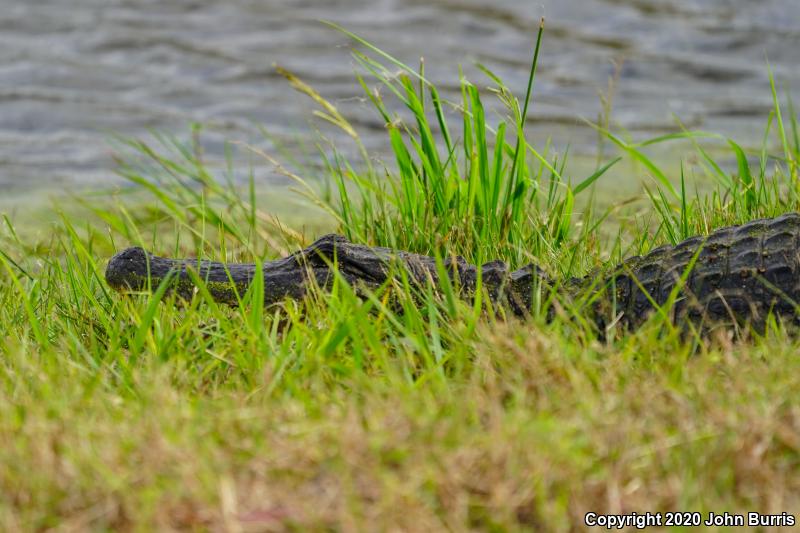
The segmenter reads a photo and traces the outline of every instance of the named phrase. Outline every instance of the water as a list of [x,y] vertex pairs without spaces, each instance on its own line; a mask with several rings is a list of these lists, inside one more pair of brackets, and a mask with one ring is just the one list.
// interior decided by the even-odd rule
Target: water
[[[470,65],[477,60],[490,66],[518,91],[524,88],[538,17],[547,16],[547,29],[531,118],[533,130],[542,142],[548,136],[577,152],[593,153],[595,137],[580,121],[580,117],[595,119],[601,107],[598,95],[614,72],[614,61],[624,59],[614,99],[614,119],[638,136],[675,129],[674,114],[690,127],[718,131],[753,143],[758,140],[771,104],[766,65],[767,56],[778,79],[798,91],[800,80],[800,13],[795,0],[542,0],[270,0],[0,0],[0,186],[4,191],[106,184],[114,181],[112,153],[107,141],[110,132],[143,137],[149,129],[186,134],[191,120],[208,124],[203,137],[211,154],[219,153],[222,139],[257,142],[256,123],[283,137],[309,131],[310,101],[294,92],[272,68],[273,61],[289,68],[337,104],[357,123],[370,147],[380,150],[385,143],[380,120],[358,96],[347,37],[317,22],[322,19],[336,21],[414,65],[424,55],[429,77],[453,89],[458,64]],[[275,176],[265,168],[258,178],[268,181]],[[484,82],[470,67],[471,79]]]

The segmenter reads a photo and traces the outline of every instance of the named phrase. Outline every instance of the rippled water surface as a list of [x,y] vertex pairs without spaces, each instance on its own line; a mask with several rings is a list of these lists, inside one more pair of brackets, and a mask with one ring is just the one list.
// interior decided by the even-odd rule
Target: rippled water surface
[[800,10],[794,0],[317,0],[0,0],[0,186],[5,189],[105,183],[113,179],[109,132],[144,136],[148,128],[185,133],[190,120],[209,124],[204,137],[212,154],[222,139],[254,141],[256,122],[283,136],[308,131],[309,103],[291,90],[272,68],[274,61],[294,71],[335,102],[361,126],[369,144],[378,150],[384,141],[377,116],[358,100],[347,38],[317,22],[322,19],[336,21],[413,64],[423,55],[431,78],[453,88],[458,64],[470,65],[476,60],[493,67],[514,89],[523,89],[539,16],[547,16],[547,29],[532,114],[536,134],[591,153],[595,138],[577,118],[595,118],[600,108],[598,92],[604,88],[617,60],[624,60],[614,101],[614,117],[624,126],[642,135],[674,128],[673,113],[690,126],[714,130],[748,140],[758,139],[771,104],[765,57],[780,80],[800,89]]

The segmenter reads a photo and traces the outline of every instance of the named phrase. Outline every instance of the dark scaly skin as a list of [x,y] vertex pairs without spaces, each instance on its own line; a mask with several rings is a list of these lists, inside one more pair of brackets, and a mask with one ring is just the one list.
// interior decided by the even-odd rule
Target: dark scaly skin
[[[386,281],[392,262],[404,266],[412,279],[420,281],[430,278],[434,285],[438,280],[434,258],[384,248],[355,245],[338,235],[326,235],[307,248],[280,260],[266,262],[262,265],[265,288],[265,305],[277,303],[286,298],[301,299],[304,295],[308,284],[312,279],[321,286],[326,286],[332,281],[331,266],[335,257],[338,273],[350,284],[376,288]],[[110,261],[106,271],[106,281],[117,290],[143,290],[149,287],[155,288],[169,273],[177,274],[175,289],[181,296],[190,297],[195,288],[187,269],[192,268],[204,282],[215,301],[233,305],[237,303],[236,291],[243,296],[257,270],[254,264],[226,264],[208,261],[166,259],[149,254],[140,248],[129,248],[114,256]],[[466,263],[461,257],[449,266],[465,283],[474,278],[475,267]]]
[[[622,263],[607,280],[608,294],[596,308],[598,324],[612,318],[611,303],[616,300],[616,316],[631,329],[641,325],[654,310],[653,302],[663,307],[676,289],[675,303],[669,310],[674,323],[726,323],[749,324],[761,329],[770,313],[797,321],[800,314],[797,304],[800,300],[800,215],[795,212],[774,218],[755,220],[742,225],[719,229],[706,236],[691,237],[675,246],[662,246],[641,257],[630,258]],[[694,260],[693,268],[687,269]]]
[[[743,225],[719,229],[707,236],[692,237],[675,246],[661,246],[644,256],[630,258],[607,274],[598,273],[557,286],[532,264],[510,273],[506,263],[495,261],[476,267],[459,257],[447,262],[445,270],[466,296],[473,295],[479,273],[491,299],[506,306],[516,315],[525,316],[533,304],[533,295],[541,286],[555,288],[561,297],[575,302],[591,296],[589,312],[601,332],[614,323],[631,329],[640,326],[655,310],[654,304],[664,307],[674,295],[674,303],[668,310],[674,323],[699,324],[736,323],[762,327],[770,312],[796,321],[800,314],[794,302],[800,302],[800,215],[793,213],[770,219],[756,220]],[[287,298],[302,299],[310,280],[324,287],[332,281],[331,266],[335,257],[338,272],[351,285],[376,288],[397,272],[393,264],[406,269],[412,281],[439,284],[435,258],[385,248],[356,245],[337,235],[327,235],[301,251],[279,260],[263,263],[265,306]],[[172,289],[185,298],[190,298],[195,287],[186,269],[194,269],[216,301],[233,305],[237,303],[236,291],[243,296],[257,270],[252,264],[227,264],[205,261],[166,259],[150,255],[140,248],[130,248],[112,257],[105,274],[109,285],[119,290],[141,290],[156,286],[172,271],[176,276]]]

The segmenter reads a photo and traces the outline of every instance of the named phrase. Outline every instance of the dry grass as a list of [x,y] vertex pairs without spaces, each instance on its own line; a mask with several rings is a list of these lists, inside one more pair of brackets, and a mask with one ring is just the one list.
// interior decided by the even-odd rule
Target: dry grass
[[121,391],[110,371],[87,374],[63,360],[39,360],[22,346],[7,351],[0,415],[0,524],[6,530],[155,530],[281,531],[286,530],[564,530],[577,529],[587,511],[615,513],[682,510],[779,512],[800,507],[800,401],[795,393],[800,385],[796,343],[783,338],[769,339],[756,346],[715,346],[693,357],[677,343],[672,354],[647,359],[654,338],[645,330],[616,348],[599,345],[581,348],[537,328],[511,324],[480,331],[469,351],[475,363],[443,388],[440,383],[396,387],[378,376],[360,375],[320,389],[326,370],[320,367],[296,385],[309,391],[302,399],[266,392],[274,375],[268,364],[252,390],[225,390],[203,395],[174,382],[174,364],[144,364],[136,373],[133,392]]

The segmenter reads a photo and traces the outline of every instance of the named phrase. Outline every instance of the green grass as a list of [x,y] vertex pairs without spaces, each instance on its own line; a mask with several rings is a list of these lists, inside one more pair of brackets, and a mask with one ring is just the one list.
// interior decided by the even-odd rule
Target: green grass
[[[683,335],[657,315],[638,331],[599,341],[581,316],[507,320],[502,309],[460,300],[451,286],[417,295],[403,279],[362,299],[339,279],[329,291],[312,290],[307,300],[262,309],[263,285],[256,283],[235,308],[217,306],[201,287],[193,300],[179,305],[162,289],[128,297],[113,293],[103,280],[104,263],[114,252],[134,243],[160,254],[253,262],[290,253],[325,231],[337,230],[357,242],[480,261],[502,258],[516,267],[533,260],[556,277],[581,274],[660,244],[729,224],[798,209],[796,114],[782,112],[777,94],[760,149],[748,150],[723,137],[688,131],[635,143],[606,124],[595,127],[619,152],[588,175],[573,179],[564,155],[532,146],[521,118],[535,109],[535,75],[542,34],[536,41],[528,91],[520,101],[485,67],[491,89],[461,78],[461,101],[448,103],[424,75],[354,36],[361,83],[385,123],[395,161],[380,164],[361,148],[362,161],[349,161],[322,139],[329,176],[301,176],[282,166],[319,210],[319,223],[280,220],[262,206],[263,191],[233,181],[230,169],[209,169],[194,146],[160,136],[152,143],[130,140],[119,170],[138,189],[104,198],[88,197],[47,227],[3,219],[0,250],[0,524],[3,530],[493,530],[579,530],[584,513],[691,511],[780,513],[800,508],[800,418],[798,338],[777,326],[742,343],[724,334],[707,340]],[[695,144],[698,163],[673,177],[648,155],[650,146],[670,142]],[[641,196],[632,202],[604,201],[602,191],[620,165],[634,165],[644,179]],[[284,70],[292,86],[315,99],[321,118],[340,127],[343,137],[361,146],[356,128],[316,91]]]

